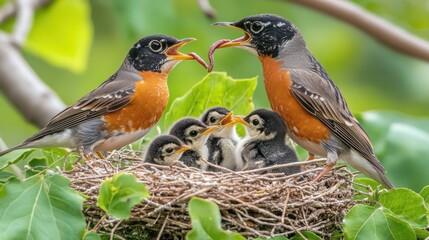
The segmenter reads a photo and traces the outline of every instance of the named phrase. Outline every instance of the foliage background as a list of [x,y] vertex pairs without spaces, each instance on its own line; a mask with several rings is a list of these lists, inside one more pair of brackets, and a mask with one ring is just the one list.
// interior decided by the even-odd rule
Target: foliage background
[[[218,21],[235,21],[252,14],[263,13],[274,13],[286,17],[299,27],[305,38],[310,49],[323,65],[339,87],[346,98],[352,111],[357,114],[371,110],[393,111],[402,113],[421,122],[416,129],[424,131],[403,140],[404,133],[408,133],[414,129],[401,128],[389,137],[380,125],[369,132],[371,138],[376,139],[375,146],[378,154],[389,172],[389,178],[405,178],[404,181],[392,180],[400,185],[418,190],[429,182],[424,170],[429,168],[429,160],[427,146],[429,142],[429,93],[429,64],[394,52],[347,24],[320,13],[283,1],[229,0],[217,0],[211,2],[218,14]],[[82,36],[89,46],[89,54],[82,57],[84,64],[83,69],[68,67],[58,67],[25,50],[24,55],[38,75],[69,105],[94,88],[116,71],[131,45],[143,36],[160,33],[172,35],[178,38],[194,37],[199,40],[186,46],[183,51],[194,51],[206,58],[207,50],[213,42],[221,38],[234,38],[241,35],[237,31],[211,26],[212,21],[205,17],[194,0],[173,0],[153,1],[129,0],[125,1],[110,0],[77,1],[90,15],[86,22],[93,37]],[[429,3],[419,0],[402,0],[388,1],[366,0],[353,0],[358,4],[415,34],[429,40]],[[217,50],[215,71],[225,71],[234,78],[249,78],[259,74],[260,78],[254,97],[255,107],[269,107],[261,79],[262,72],[259,61],[248,53],[239,49]],[[27,123],[0,93],[0,135],[9,146],[17,144],[36,132],[37,128]],[[194,62],[184,62],[175,68],[170,75],[169,82],[171,96],[170,103],[177,97],[181,96],[193,85],[205,76],[206,71]],[[73,25],[60,15],[51,25],[52,29],[68,29],[73,32]],[[408,164],[408,155],[401,157],[406,150],[420,158],[419,164]],[[409,143],[416,148],[401,150],[401,146]],[[385,138],[398,139],[398,141],[382,142]],[[387,162],[394,161],[394,165]]]

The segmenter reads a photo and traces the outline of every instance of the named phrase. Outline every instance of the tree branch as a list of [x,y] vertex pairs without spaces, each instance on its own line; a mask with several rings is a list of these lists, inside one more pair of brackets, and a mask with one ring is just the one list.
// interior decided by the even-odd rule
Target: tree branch
[[41,128],[46,125],[54,115],[65,108],[64,104],[58,96],[47,86],[43,83],[21,55],[17,48],[9,41],[0,41],[0,88],[9,100],[14,104],[27,120]]
[[417,37],[385,20],[363,9],[357,5],[351,2],[342,0],[289,0],[287,1],[320,11],[337,18],[340,20],[347,22],[361,30],[385,45],[401,53],[425,60],[425,61],[429,61],[429,42]]
[[[3,6],[0,12],[0,24],[16,15],[17,9],[17,4],[13,2],[9,2]],[[32,9],[36,9],[45,5],[51,1],[52,0],[32,0],[25,3],[29,6],[31,6]]]
[[16,46],[21,47],[25,42],[27,38],[27,36],[32,26],[33,20],[33,15],[34,11],[33,6],[30,5],[28,0],[16,0],[16,2],[18,10],[16,16],[17,14],[17,19],[13,31],[10,36],[11,40]]
[[198,3],[201,9],[206,16],[210,19],[214,19],[216,16],[217,15],[215,10],[214,9],[210,4],[209,0],[198,0]]

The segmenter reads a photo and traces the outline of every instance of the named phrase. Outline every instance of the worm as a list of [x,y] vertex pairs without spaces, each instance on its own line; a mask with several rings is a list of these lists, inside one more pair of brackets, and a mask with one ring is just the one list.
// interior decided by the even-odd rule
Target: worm
[[205,68],[207,69],[208,67],[207,63],[203,60],[200,56],[193,52],[191,52],[187,55],[191,56],[199,63]]
[[221,47],[224,43],[229,42],[231,41],[227,39],[223,39],[216,41],[210,48],[208,54],[209,61],[209,65],[207,69],[209,73],[210,72],[213,70],[214,64],[214,53],[217,48]]

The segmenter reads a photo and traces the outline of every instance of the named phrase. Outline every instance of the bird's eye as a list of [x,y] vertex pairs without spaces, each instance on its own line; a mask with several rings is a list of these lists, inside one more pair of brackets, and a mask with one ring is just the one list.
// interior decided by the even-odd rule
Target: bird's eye
[[170,147],[166,149],[165,152],[170,154],[171,153],[173,152],[173,148]]
[[258,119],[254,119],[253,121],[252,119],[252,124],[255,126],[259,125],[259,120]]
[[216,119],[216,118],[212,116],[212,118],[211,116],[209,120],[210,122],[211,123],[215,123]]
[[254,33],[258,33],[262,30],[264,26],[263,26],[262,22],[256,21],[252,23],[250,27],[250,30]]
[[149,44],[149,48],[154,52],[160,52],[163,48],[163,46],[161,42],[157,40],[152,40]]
[[192,137],[196,137],[198,134],[199,133],[195,130],[193,130],[188,134]]

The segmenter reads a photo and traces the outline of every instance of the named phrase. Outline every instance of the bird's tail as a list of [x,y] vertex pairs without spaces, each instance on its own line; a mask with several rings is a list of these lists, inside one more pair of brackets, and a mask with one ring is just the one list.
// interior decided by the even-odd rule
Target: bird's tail
[[360,154],[355,151],[352,151],[351,157],[349,162],[352,167],[361,172],[367,176],[375,180],[381,184],[387,189],[391,189],[395,187],[394,186],[387,178],[385,174],[384,168],[381,165],[378,159],[374,156],[373,155],[373,159],[369,160],[365,158]]
[[0,157],[1,157],[15,150],[24,148],[28,145],[26,144],[20,144],[18,145],[13,147],[0,152]]

